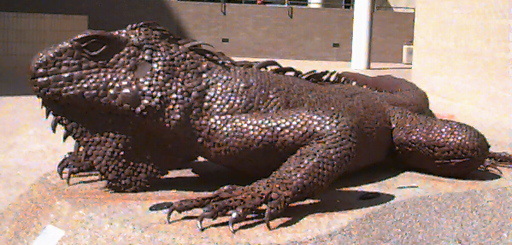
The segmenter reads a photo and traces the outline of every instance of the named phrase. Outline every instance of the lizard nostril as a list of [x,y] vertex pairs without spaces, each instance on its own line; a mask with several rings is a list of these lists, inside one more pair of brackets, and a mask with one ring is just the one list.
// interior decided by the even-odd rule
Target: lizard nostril
[[136,64],[136,69],[134,73],[134,77],[136,78],[140,78],[145,76],[149,71],[150,73],[151,67],[151,63],[150,63],[146,61],[143,61]]
[[139,95],[139,89],[134,84],[134,86],[123,88],[120,92],[118,97],[118,101],[122,104],[126,104],[131,106],[130,107],[134,108],[140,105],[141,103],[141,99]]

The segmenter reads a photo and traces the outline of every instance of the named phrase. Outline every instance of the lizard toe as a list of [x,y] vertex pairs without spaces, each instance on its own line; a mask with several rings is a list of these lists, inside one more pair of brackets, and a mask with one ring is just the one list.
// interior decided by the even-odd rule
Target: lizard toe
[[281,212],[282,213],[287,206],[286,199],[282,196],[278,196],[277,198],[267,204],[267,207],[265,211],[264,221],[268,229],[268,230],[272,230],[272,228],[270,224],[270,222],[273,218],[278,216]]
[[210,196],[191,199],[186,199],[175,202],[166,202],[154,204],[150,208],[151,211],[169,209],[167,218],[169,223],[171,213],[175,211],[179,213],[202,207],[203,211],[197,218],[197,227],[202,232],[205,228],[203,224],[205,219],[215,220],[219,217],[229,216],[228,227],[232,233],[236,233],[235,225],[247,219],[251,214],[261,213],[266,208],[264,220],[270,230],[270,220],[277,216],[288,206],[290,198],[287,192],[282,193],[277,190],[272,191],[260,188],[256,188],[232,186],[227,186],[218,190]]
[[230,218],[228,222],[228,226],[230,230],[233,234],[237,231],[236,230],[234,226],[237,223],[243,221],[247,218],[247,213],[242,210],[236,210],[232,212]]
[[93,166],[92,162],[79,159],[77,155],[72,152],[70,152],[60,161],[57,167],[57,172],[60,178],[64,180],[64,173],[67,169],[66,177],[66,181],[68,185],[70,185],[70,181],[73,176],[80,173],[90,173],[95,172],[94,166]]

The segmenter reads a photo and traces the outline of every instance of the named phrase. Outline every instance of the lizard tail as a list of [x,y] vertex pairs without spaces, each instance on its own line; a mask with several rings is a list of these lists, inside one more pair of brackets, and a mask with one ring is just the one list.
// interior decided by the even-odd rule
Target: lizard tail
[[480,169],[485,171],[494,170],[502,174],[502,172],[498,167],[512,168],[512,154],[505,152],[489,152],[489,155],[488,155],[484,164],[480,166]]
[[505,152],[490,152],[488,156],[487,157],[488,160],[495,163],[497,165],[501,167],[505,167],[512,168],[512,154]]

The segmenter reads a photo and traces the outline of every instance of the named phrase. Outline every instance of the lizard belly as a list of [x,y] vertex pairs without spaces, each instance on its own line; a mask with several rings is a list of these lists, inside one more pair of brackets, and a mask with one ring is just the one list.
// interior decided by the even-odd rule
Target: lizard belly
[[262,149],[245,150],[236,154],[220,155],[216,154],[207,156],[208,160],[220,165],[224,166],[252,177],[267,177],[287,160],[288,157],[294,153],[297,149],[277,150],[276,148],[266,147],[260,148]]
[[351,116],[354,121],[354,126],[357,133],[356,142],[357,140],[355,158],[348,164],[346,171],[353,172],[386,159],[392,149],[393,143],[392,132],[392,128],[387,111],[387,104],[376,97],[371,96],[371,94],[358,94],[351,99],[346,112]]
[[356,154],[354,160],[347,166],[346,173],[354,172],[361,169],[372,165],[385,160],[388,156],[391,150],[392,144],[391,129],[388,127],[382,127],[374,129],[374,135],[360,134],[357,140],[358,144],[356,144]]

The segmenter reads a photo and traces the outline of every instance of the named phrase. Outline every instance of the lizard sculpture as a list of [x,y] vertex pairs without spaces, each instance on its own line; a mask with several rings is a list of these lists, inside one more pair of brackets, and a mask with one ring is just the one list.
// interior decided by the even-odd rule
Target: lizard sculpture
[[205,210],[198,218],[200,228],[203,219],[230,215],[229,226],[233,231],[233,225],[257,210],[264,211],[264,219],[267,224],[290,204],[321,192],[340,176],[395,156],[406,166],[438,175],[462,177],[484,165],[486,158],[509,163],[512,157],[506,153],[490,153],[486,138],[471,126],[453,121],[437,119],[429,109],[427,95],[411,82],[389,76],[371,77],[353,73],[343,73],[325,78],[325,73],[318,73],[281,75],[292,70],[279,67],[271,71],[259,70],[273,64],[236,63],[222,54],[207,49],[205,43],[177,38],[155,23],[143,22],[114,32],[90,31],[43,51],[35,58],[31,67],[31,86],[50,114],[54,115],[52,130],[58,125],[65,127],[64,139],[70,136],[76,141],[75,148],[57,166],[61,178],[65,169],[69,178],[76,173],[97,171],[107,183],[107,187],[114,191],[131,192],[144,190],[156,179],[201,156],[213,162],[261,179],[246,186],[227,185],[206,197],[154,204],[149,210],[168,210],[168,220],[173,211],[182,212],[201,207]]

